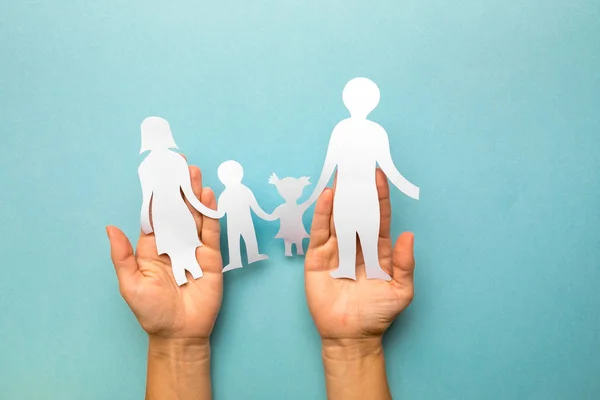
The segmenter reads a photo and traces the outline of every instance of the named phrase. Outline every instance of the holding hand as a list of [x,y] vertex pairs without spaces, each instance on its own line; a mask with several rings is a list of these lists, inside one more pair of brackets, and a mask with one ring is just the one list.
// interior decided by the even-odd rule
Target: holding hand
[[[204,273],[201,279],[188,279],[188,283],[178,286],[174,278],[169,257],[165,255],[158,255],[154,235],[141,233],[135,254],[130,242],[121,230],[115,227],[107,227],[111,248],[111,256],[117,275],[121,294],[150,338],[148,369],[148,397],[167,398],[187,398],[182,391],[189,390],[190,398],[210,398],[209,361],[210,348],[209,340],[222,300],[222,262],[220,248],[220,222],[202,215],[188,203],[188,207],[195,220],[198,234],[203,246],[196,248],[196,257]],[[216,209],[216,200],[213,191],[202,187],[201,171],[192,165],[189,169],[194,195],[208,208]],[[190,380],[190,385],[182,384],[188,376]]]
[[393,321],[412,301],[414,291],[413,280],[414,265],[413,245],[414,239],[412,233],[402,233],[392,248],[392,239],[390,235],[391,215],[390,190],[386,176],[378,168],[376,178],[381,216],[381,221],[378,244],[380,265],[393,278],[390,282],[376,279],[366,279],[362,250],[357,245],[356,280],[330,278],[330,271],[338,267],[338,252],[336,236],[332,217],[334,190],[326,189],[318,198],[312,225],[310,242],[305,261],[305,284],[308,306],[323,342],[323,357],[325,366],[329,399],[341,398],[345,399],[360,398],[390,398],[385,372],[385,367],[381,345],[382,335]]

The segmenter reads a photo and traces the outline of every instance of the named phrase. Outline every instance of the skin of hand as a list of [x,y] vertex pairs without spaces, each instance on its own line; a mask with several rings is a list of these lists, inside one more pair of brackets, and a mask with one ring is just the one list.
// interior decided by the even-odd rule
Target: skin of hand
[[[169,256],[158,255],[154,235],[141,232],[135,253],[130,242],[123,232],[114,226],[107,227],[112,259],[118,279],[120,292],[143,328],[149,335],[148,381],[147,398],[188,398],[181,392],[189,389],[190,398],[210,398],[210,385],[209,370],[210,348],[209,339],[221,306],[223,285],[222,262],[220,247],[220,221],[203,216],[186,201],[195,221],[199,237],[203,245],[196,249],[196,257],[203,271],[203,277],[195,280],[188,274],[188,283],[178,287],[173,276]],[[194,195],[206,206],[214,210],[217,206],[215,196],[211,189],[202,187],[201,171],[196,166],[190,166],[189,171]],[[190,378],[192,383],[186,382],[186,376],[194,372],[194,363],[204,376],[204,380],[198,375]]]
[[320,195],[315,208],[309,247],[305,259],[305,287],[308,306],[323,343],[323,354],[329,399],[369,398],[378,399],[389,398],[381,342],[383,334],[393,321],[412,301],[414,294],[413,276],[415,264],[413,248],[415,236],[408,232],[401,234],[394,244],[390,235],[391,219],[390,189],[387,179],[381,170],[377,169],[376,178],[381,216],[378,246],[380,265],[393,279],[389,281],[366,279],[364,262],[361,249],[357,245],[357,280],[335,279],[329,275],[330,271],[338,267],[338,252],[336,234],[332,216],[335,185],[333,190],[328,188]]

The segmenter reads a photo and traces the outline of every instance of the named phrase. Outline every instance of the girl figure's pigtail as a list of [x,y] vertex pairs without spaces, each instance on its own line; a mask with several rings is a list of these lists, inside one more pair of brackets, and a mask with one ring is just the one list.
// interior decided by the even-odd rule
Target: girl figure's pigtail
[[309,178],[310,180],[310,177],[304,176],[298,179],[301,183],[302,183],[303,187],[311,184]]
[[275,173],[272,173],[272,174],[269,179],[269,184],[277,185],[278,184],[280,180]]

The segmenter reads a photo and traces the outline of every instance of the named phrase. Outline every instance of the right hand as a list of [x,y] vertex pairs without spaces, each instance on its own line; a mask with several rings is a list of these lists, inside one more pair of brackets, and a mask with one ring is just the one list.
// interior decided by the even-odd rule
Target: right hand
[[[222,262],[220,248],[220,221],[203,216],[188,204],[188,206],[195,219],[198,234],[203,245],[196,249],[196,256],[203,271],[203,277],[195,280],[189,276],[188,283],[178,287],[173,276],[169,257],[165,255],[158,255],[154,234],[141,233],[135,253],[130,242],[123,232],[114,226],[106,227],[111,249],[111,257],[118,277],[120,292],[143,328],[150,336],[163,339],[191,339],[208,343],[222,300]],[[192,165],[189,169],[194,194],[205,206],[216,210],[216,201],[214,193],[208,188],[202,188],[201,171]]]

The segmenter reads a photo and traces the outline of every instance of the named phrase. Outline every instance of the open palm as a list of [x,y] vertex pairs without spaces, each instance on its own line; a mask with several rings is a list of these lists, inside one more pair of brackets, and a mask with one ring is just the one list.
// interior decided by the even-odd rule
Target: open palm
[[[220,232],[219,221],[205,217],[188,204],[190,211],[194,217],[199,237],[204,245],[196,249],[196,257],[203,271],[203,277],[195,280],[188,274],[188,283],[178,286],[173,276],[169,257],[165,255],[158,255],[154,235],[141,233],[135,254],[130,242],[121,230],[115,227],[106,227],[111,246],[111,257],[117,273],[121,293],[146,332],[151,335],[168,338],[208,338],[212,331],[222,301],[222,263],[219,238]],[[201,172],[196,166],[189,167],[193,191],[200,201],[209,208],[216,209],[216,201],[214,193],[208,188],[202,188]]]
[[329,273],[338,267],[338,252],[336,235],[332,217],[334,190],[326,189],[317,200],[311,231],[310,243],[305,260],[305,286],[308,305],[318,330],[323,339],[360,339],[381,336],[398,314],[412,302],[414,288],[413,281],[414,262],[412,233],[402,233],[392,248],[392,240],[390,235],[391,209],[389,185],[384,174],[378,168],[376,177],[381,215],[381,221],[378,245],[380,264],[383,270],[392,276],[393,280],[366,279],[362,250],[357,245],[357,280],[341,279],[333,279]]

